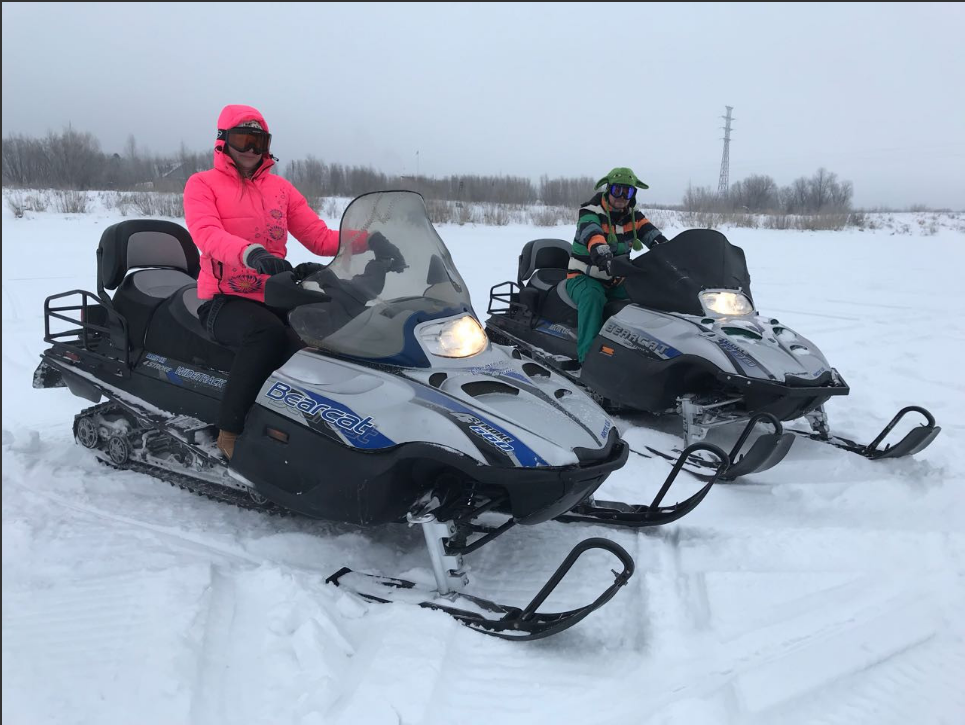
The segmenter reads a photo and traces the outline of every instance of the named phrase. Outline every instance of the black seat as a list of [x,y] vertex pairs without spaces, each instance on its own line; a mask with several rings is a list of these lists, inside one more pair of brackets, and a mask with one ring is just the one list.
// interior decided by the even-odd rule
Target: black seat
[[[155,311],[162,302],[180,288],[195,282],[200,272],[199,254],[187,230],[175,223],[163,220],[143,219],[125,221],[110,226],[103,232],[97,252],[98,268],[97,280],[98,292],[102,299],[111,301],[114,307],[127,321],[130,344],[133,349],[143,348],[147,328]],[[116,290],[111,300],[105,290]]]
[[[98,292],[102,299],[109,301],[127,322],[130,345],[136,352],[143,349],[184,362],[222,370],[229,370],[235,352],[212,341],[198,319],[197,312],[202,302],[198,299],[196,281],[200,271],[199,253],[188,231],[174,222],[150,219],[126,220],[108,227],[102,235],[97,252],[98,266]],[[105,290],[116,290],[112,299]]]
[[539,276],[539,281],[533,285],[541,289],[548,289],[560,280],[553,282],[553,278],[560,278],[560,271],[564,278],[569,264],[571,245],[563,240],[546,238],[533,240],[524,245],[519,258],[518,283],[521,288],[534,275]]
[[230,370],[236,351],[212,340],[198,318],[198,309],[203,302],[197,295],[197,285],[193,283],[182,287],[161,303],[155,312],[146,333],[145,348],[154,353],[199,366],[224,371]]
[[521,290],[521,301],[533,310],[534,315],[539,315],[549,293],[566,278],[570,257],[571,244],[559,239],[535,239],[524,245],[519,258],[518,283]]

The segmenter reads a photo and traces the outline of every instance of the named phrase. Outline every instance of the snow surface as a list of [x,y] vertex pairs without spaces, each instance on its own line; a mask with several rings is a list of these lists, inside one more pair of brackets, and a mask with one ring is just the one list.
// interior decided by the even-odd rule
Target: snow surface
[[[17,220],[5,206],[2,221],[3,302],[2,605],[3,723],[13,725],[44,723],[272,724],[633,723],[783,723],[965,723],[965,473],[962,364],[965,342],[960,279],[965,257],[961,219],[927,230],[909,214],[901,235],[893,227],[861,232],[724,230],[747,253],[758,307],[817,343],[853,388],[851,395],[828,404],[833,429],[865,443],[904,404],[926,405],[944,428],[934,445],[913,459],[873,462],[805,440],[796,441],[787,459],[775,469],[714,489],[696,511],[675,524],[639,533],[557,523],[515,529],[470,557],[471,593],[523,605],[576,542],[593,535],[612,538],[634,555],[638,572],[608,605],[562,635],[533,643],[504,642],[472,632],[442,614],[407,605],[368,605],[323,582],[338,567],[425,580],[429,575],[421,531],[396,525],[373,529],[267,516],[202,499],[137,473],[108,471],[71,440],[71,417],[88,404],[63,390],[32,390],[31,377],[43,348],[42,300],[57,291],[94,287],[95,247],[103,229],[122,217],[101,207],[90,214],[31,213]],[[529,238],[572,235],[572,227],[439,227],[484,319],[490,285],[514,277],[519,249]],[[600,498],[649,501],[669,468],[664,462],[633,456],[603,487]],[[549,604],[588,602],[609,578],[607,555],[597,551]],[[623,418],[620,428],[633,447],[673,445],[680,421]],[[291,258],[305,262],[311,255],[294,243]],[[696,490],[696,481],[681,481],[679,498]]]

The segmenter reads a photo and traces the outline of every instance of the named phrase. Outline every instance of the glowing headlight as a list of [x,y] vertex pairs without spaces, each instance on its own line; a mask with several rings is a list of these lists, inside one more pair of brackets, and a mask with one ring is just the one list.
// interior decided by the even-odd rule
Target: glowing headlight
[[477,354],[485,350],[488,345],[488,339],[483,329],[474,317],[466,315],[457,319],[429,325],[422,328],[419,334],[423,343],[432,354],[443,357],[462,358]]
[[739,292],[729,291],[705,291],[698,294],[706,314],[715,314],[721,316],[738,316],[750,314],[753,310],[753,306],[744,294]]

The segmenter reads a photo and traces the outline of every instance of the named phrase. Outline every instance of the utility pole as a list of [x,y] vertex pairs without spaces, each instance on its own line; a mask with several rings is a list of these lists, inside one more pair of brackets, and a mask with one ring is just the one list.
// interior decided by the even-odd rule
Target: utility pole
[[718,195],[724,195],[728,192],[729,186],[729,151],[731,127],[731,121],[734,120],[731,116],[732,106],[725,106],[727,110],[726,116],[722,116],[726,122],[724,129],[725,133],[718,189]]

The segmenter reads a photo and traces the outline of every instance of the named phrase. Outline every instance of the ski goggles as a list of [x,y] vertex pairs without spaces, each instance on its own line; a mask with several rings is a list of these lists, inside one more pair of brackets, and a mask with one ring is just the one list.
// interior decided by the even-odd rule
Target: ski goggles
[[633,186],[621,184],[611,184],[609,188],[609,194],[614,198],[625,198],[629,200],[632,199],[637,189]]
[[267,153],[270,147],[271,135],[266,133],[249,129],[240,129],[237,128],[224,130],[219,128],[217,139],[223,140],[235,150],[243,153],[248,151],[252,151],[258,154],[263,154]]

